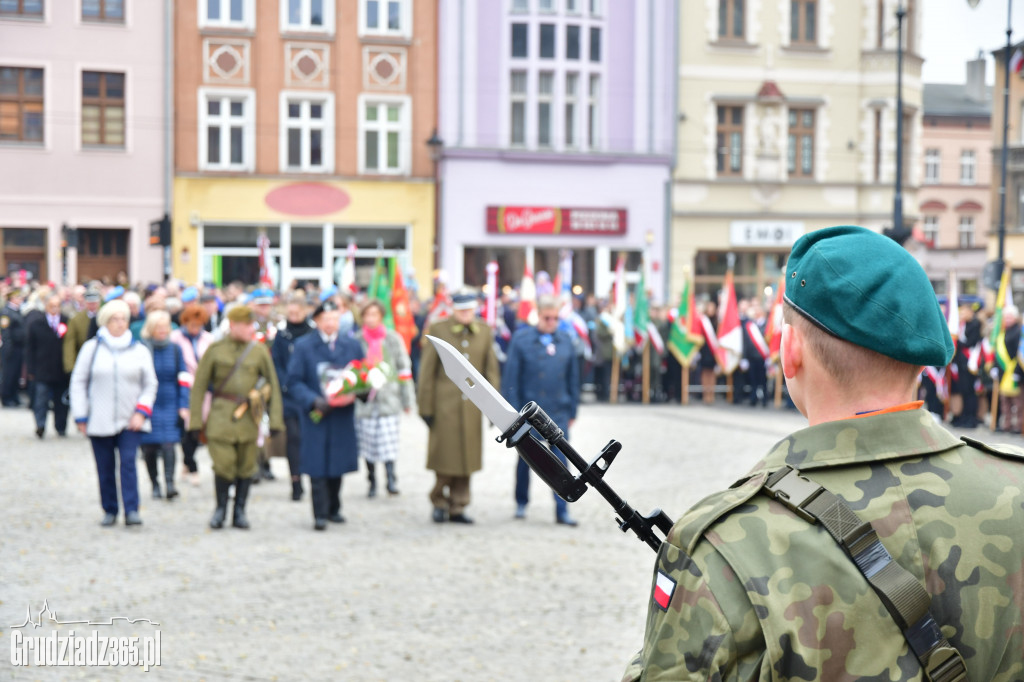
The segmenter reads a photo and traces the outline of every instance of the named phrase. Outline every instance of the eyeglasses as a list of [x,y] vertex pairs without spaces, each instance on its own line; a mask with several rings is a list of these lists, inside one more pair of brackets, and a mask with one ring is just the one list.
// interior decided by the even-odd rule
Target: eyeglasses
[[539,318],[542,320],[548,322],[554,321],[558,321],[559,317],[556,315],[552,316],[548,316],[546,315]]

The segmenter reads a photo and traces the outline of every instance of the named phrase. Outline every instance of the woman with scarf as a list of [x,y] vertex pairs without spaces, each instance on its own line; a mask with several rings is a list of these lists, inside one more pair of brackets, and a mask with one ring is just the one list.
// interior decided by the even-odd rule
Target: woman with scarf
[[97,314],[98,335],[84,344],[74,366],[70,383],[71,413],[79,430],[90,438],[97,466],[102,507],[105,513],[100,525],[110,527],[116,522],[118,511],[117,457],[120,457],[120,484],[126,525],[140,525],[142,521],[138,511],[139,501],[137,484],[136,455],[142,432],[150,430],[149,420],[157,391],[157,380],[150,351],[142,344],[135,342],[129,330],[130,310],[124,301],[114,300],[104,305]]
[[181,424],[187,423],[191,381],[189,381],[181,348],[171,341],[171,318],[169,313],[163,310],[156,310],[148,314],[140,333],[143,343],[150,349],[158,383],[157,392],[151,415],[152,430],[142,435],[141,448],[152,484],[153,498],[158,499],[162,497],[158,473],[158,457],[163,460],[166,485],[166,497],[169,501],[178,495],[174,483],[175,447],[181,440]]
[[361,457],[366,461],[369,485],[368,497],[376,497],[376,464],[383,462],[386,474],[386,489],[390,495],[398,495],[395,465],[399,450],[399,416],[402,411],[409,413],[416,409],[415,389],[411,377],[411,361],[403,339],[395,331],[387,329],[383,323],[385,311],[381,302],[371,300],[364,304],[361,313],[361,328],[356,337],[362,343],[368,365],[386,363],[393,375],[387,383],[369,395],[368,400],[356,404],[356,428]]
[[[204,329],[210,315],[203,306],[196,303],[188,303],[179,315],[180,327],[172,331],[169,339],[181,349],[186,376],[181,377],[191,388],[200,359],[214,340],[213,334]],[[193,486],[199,486],[199,477],[195,454],[200,444],[197,433],[183,430],[181,441],[184,463],[183,477],[187,478]],[[210,400],[209,394],[204,401],[204,415],[209,412]]]

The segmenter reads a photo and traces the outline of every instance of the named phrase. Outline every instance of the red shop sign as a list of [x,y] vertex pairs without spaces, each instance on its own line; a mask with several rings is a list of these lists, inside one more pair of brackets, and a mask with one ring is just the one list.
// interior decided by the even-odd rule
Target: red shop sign
[[487,211],[487,232],[501,234],[544,234],[575,235],[625,235],[627,227],[627,211],[623,209],[599,208],[566,208],[544,207],[502,206],[488,206]]

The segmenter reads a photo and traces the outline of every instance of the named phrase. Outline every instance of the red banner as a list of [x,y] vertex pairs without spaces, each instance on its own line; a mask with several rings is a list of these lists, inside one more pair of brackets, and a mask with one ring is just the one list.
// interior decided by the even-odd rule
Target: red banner
[[623,209],[597,208],[572,208],[505,206],[488,206],[487,211],[487,232],[501,234],[544,234],[575,235],[625,235],[627,228],[627,211]]

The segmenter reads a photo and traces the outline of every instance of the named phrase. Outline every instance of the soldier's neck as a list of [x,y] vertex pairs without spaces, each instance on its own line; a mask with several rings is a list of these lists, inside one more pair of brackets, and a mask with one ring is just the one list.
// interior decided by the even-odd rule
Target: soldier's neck
[[858,391],[843,390],[833,385],[820,385],[817,389],[808,391],[805,402],[806,416],[810,426],[832,421],[843,420],[870,413],[884,410],[908,403],[914,400],[914,388],[874,387],[863,387]]

